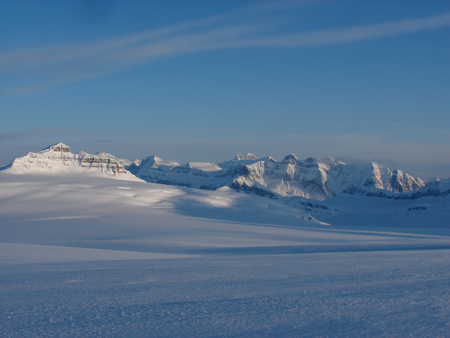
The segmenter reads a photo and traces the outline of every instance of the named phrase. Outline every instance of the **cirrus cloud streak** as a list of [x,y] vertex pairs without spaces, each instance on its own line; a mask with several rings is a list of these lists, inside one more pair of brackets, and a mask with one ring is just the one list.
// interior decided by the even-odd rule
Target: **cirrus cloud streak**
[[289,48],[314,47],[358,42],[389,37],[450,26],[450,13],[446,13],[424,18],[342,28],[302,32],[290,31],[274,34],[273,30],[282,26],[275,22],[255,22],[250,17],[247,21],[240,12],[240,24],[231,23],[237,14],[233,13],[229,15],[215,16],[137,33],[104,39],[104,40],[39,48],[7,51],[0,53],[0,72],[5,78],[3,87],[0,91],[1,95],[23,94],[45,90],[54,86],[98,77],[170,57],[201,52],[245,48]]

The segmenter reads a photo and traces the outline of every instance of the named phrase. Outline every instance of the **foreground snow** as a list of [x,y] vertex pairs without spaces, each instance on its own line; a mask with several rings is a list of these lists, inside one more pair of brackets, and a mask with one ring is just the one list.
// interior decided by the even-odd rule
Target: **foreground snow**
[[450,257],[447,250],[289,255],[260,255],[241,257],[205,256],[198,258],[39,264],[27,264],[2,267],[2,294],[1,325],[4,336],[17,337],[224,337],[244,336],[249,337],[442,337],[449,336],[450,298]]
[[[317,221],[301,210],[266,198],[236,192],[226,187],[213,192],[146,183],[130,175],[108,177],[96,169],[87,172],[29,173],[0,172],[0,260],[1,288],[0,327],[5,337],[39,337],[54,336],[87,337],[152,336],[156,337],[199,336],[205,337],[230,336],[272,337],[277,336],[378,336],[401,337],[450,336],[450,232],[448,228],[420,227],[393,227],[392,223],[362,225],[359,221],[371,213],[354,213],[347,226],[340,212],[329,216],[335,223],[328,225]],[[344,198],[357,198],[349,194],[340,198],[333,207],[349,208]],[[354,210],[367,205],[369,197],[364,197]],[[381,209],[386,199],[380,199],[375,206]]]

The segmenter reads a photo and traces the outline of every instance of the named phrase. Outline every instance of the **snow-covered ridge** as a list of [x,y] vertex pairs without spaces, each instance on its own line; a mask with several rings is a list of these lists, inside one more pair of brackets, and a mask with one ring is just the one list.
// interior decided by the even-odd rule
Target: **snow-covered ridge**
[[427,182],[425,186],[420,189],[398,194],[394,193],[391,191],[384,191],[380,189],[375,188],[369,189],[363,189],[360,187],[354,186],[344,190],[344,193],[349,194],[357,194],[366,196],[371,197],[378,197],[391,199],[406,200],[411,200],[418,199],[424,197],[446,197],[450,195],[450,179],[442,179],[436,178],[428,182]]
[[183,165],[173,161],[164,160],[156,156],[149,156],[140,161],[131,162],[127,160],[121,160],[108,153],[101,152],[94,155],[83,152],[74,155],[68,146],[60,142],[36,153],[31,152],[23,157],[15,159],[10,166],[14,169],[41,170],[60,170],[64,168],[86,168],[97,169],[109,175],[127,174],[126,166],[132,174],[148,182],[212,190],[226,186],[231,188],[272,198],[295,196],[320,200],[324,200],[343,192],[389,196],[391,192],[403,194],[415,191],[425,186],[423,180],[411,176],[400,170],[392,170],[380,164],[373,162],[362,164],[347,164],[332,158],[320,159],[311,157],[301,161],[293,154],[287,155],[282,161],[277,161],[271,157],[259,158],[249,153],[244,156],[239,154],[231,160],[217,164],[210,162],[189,162]]
[[238,164],[243,164],[247,165],[252,164],[260,160],[258,157],[250,153],[247,153],[246,156],[240,155],[242,154],[237,154],[232,160],[224,162],[217,164],[222,168],[227,168],[231,166],[235,166]]
[[445,197],[450,195],[450,179],[443,179],[435,178],[434,180],[427,182],[427,183],[423,189],[408,194],[414,199],[426,196]]
[[79,154],[74,154],[70,151],[70,147],[62,143],[58,143],[37,152],[29,152],[24,156],[16,159],[8,166],[13,170],[56,170],[82,168],[91,169],[95,169],[110,175],[116,175],[129,174],[125,169],[121,161],[114,157],[113,155],[105,153],[99,153],[96,155],[89,154],[81,151]]
[[[373,188],[396,193],[404,193],[422,188],[425,184],[421,179],[413,177],[400,170],[392,170],[374,162],[363,164],[349,164],[329,158],[324,159],[310,158],[301,161],[292,153],[279,162],[270,157],[260,159],[250,153],[245,156],[238,154],[234,159],[219,164],[190,162],[180,167],[177,163],[172,163],[161,170],[160,166],[148,165],[145,159],[130,169],[137,176],[149,182],[214,190],[223,186],[228,186],[236,190],[242,190],[269,197],[286,196],[298,196],[320,200],[324,200],[340,193],[356,187],[362,191],[369,191]],[[164,160],[158,159],[161,164]]]
[[221,170],[222,168],[215,164],[211,162],[188,162],[188,163],[173,170],[184,170],[184,169],[188,171],[192,170],[192,169],[204,172],[213,172]]

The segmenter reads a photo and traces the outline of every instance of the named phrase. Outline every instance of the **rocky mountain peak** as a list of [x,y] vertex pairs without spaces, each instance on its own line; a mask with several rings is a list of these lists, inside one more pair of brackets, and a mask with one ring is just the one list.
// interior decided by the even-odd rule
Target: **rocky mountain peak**
[[61,152],[70,153],[70,147],[60,142],[58,143],[50,146],[44,149],[43,151],[48,150],[46,151]]
[[289,154],[291,155],[287,155],[282,161],[282,163],[286,163],[287,162],[292,164],[296,164],[298,162],[298,158],[293,154]]

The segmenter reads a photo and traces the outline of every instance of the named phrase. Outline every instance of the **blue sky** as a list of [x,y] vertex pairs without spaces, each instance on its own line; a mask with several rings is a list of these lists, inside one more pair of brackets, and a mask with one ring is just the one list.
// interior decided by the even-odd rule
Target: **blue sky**
[[73,151],[106,151],[132,160],[150,155],[181,161],[222,161],[247,152],[279,159],[293,152],[300,158],[331,156],[395,161],[394,166],[423,178],[450,177],[450,1],[220,1],[87,1],[0,1],[0,166],[25,153],[61,141],[71,146]]

